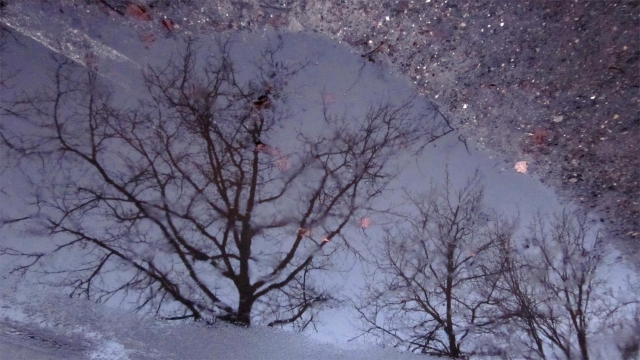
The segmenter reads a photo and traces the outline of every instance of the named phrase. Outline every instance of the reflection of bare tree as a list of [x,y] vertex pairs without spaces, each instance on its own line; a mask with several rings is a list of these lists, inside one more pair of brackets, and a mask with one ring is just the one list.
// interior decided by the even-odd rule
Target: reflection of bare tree
[[[312,274],[326,269],[337,245],[349,245],[343,234],[348,224],[383,190],[396,171],[387,165],[403,148],[425,145],[452,130],[447,124],[435,127],[414,113],[411,100],[396,104],[372,105],[365,115],[356,119],[335,118],[325,111],[326,132],[319,134],[299,133],[295,152],[289,154],[272,142],[287,114],[283,91],[286,80],[300,68],[275,62],[276,49],[267,49],[257,63],[257,79],[242,82],[229,55],[229,42],[220,43],[217,55],[209,57],[200,67],[194,45],[189,41],[183,53],[165,66],[144,71],[146,94],[135,109],[118,108],[93,71],[78,69],[70,62],[60,59],[52,88],[29,102],[30,117],[19,124],[3,121],[1,131],[9,156],[32,161],[26,164],[39,167],[31,174],[36,187],[33,198],[39,212],[33,219],[55,239],[52,255],[81,254],[78,261],[61,270],[75,295],[103,301],[112,297],[135,301],[139,309],[149,309],[168,318],[221,319],[247,325],[253,318],[270,325],[294,323],[304,327],[312,318],[310,310],[332,297],[313,281]],[[44,254],[5,248],[3,254],[16,255],[22,260],[15,269],[25,271],[42,262]]]
[[363,319],[363,330],[367,333],[380,336],[384,343],[404,347],[411,351],[426,354],[456,358],[464,357],[463,344],[494,323],[498,316],[495,301],[495,290],[500,277],[500,270],[494,261],[501,249],[498,245],[505,238],[510,236],[511,227],[499,220],[488,218],[483,211],[482,201],[483,193],[476,176],[459,191],[454,190],[447,177],[444,188],[432,188],[428,195],[421,197],[414,196],[408,197],[414,212],[407,217],[406,223],[386,232],[383,246],[375,265],[378,272],[366,289],[364,299],[356,306]]
[[[371,335],[385,345],[401,346],[413,352],[456,358],[485,355],[509,359],[590,359],[589,339],[602,330],[623,332],[638,326],[629,318],[638,309],[638,286],[628,279],[625,291],[617,294],[606,281],[603,244],[599,235],[591,233],[586,216],[564,213],[553,218],[550,227],[543,216],[538,216],[530,226],[530,235],[523,243],[513,238],[514,222],[486,216],[482,207],[482,190],[474,177],[464,188],[454,192],[447,178],[443,189],[433,189],[425,196],[408,198],[411,208],[403,223],[386,231],[382,248],[375,252],[375,272],[356,306],[361,316],[363,334]],[[638,337],[629,336],[620,341],[618,347],[623,355],[637,353]]]
[[589,337],[606,327],[621,323],[622,310],[637,305],[637,289],[630,285],[627,290],[631,296],[627,299],[617,299],[603,276],[605,250],[601,236],[591,232],[586,216],[565,212],[552,218],[551,226],[547,226],[547,219],[539,215],[531,225],[525,251],[504,252],[505,270],[504,283],[508,296],[500,304],[509,321],[517,323],[518,327],[525,333],[528,340],[521,343],[529,348],[529,352],[523,352],[529,358],[552,358],[560,355],[567,359],[589,359]]

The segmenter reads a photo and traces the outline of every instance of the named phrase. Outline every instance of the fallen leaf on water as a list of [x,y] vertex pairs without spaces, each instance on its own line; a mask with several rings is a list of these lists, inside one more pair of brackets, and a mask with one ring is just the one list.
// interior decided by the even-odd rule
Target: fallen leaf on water
[[287,155],[282,152],[278,147],[272,147],[265,144],[261,142],[256,144],[254,151],[259,152],[265,153],[275,158],[275,162],[274,162],[276,166],[279,170],[284,171],[288,170],[291,166]]
[[151,33],[144,33],[140,35],[140,40],[143,44],[146,49],[149,49],[155,41],[155,36]]
[[514,169],[519,173],[526,173],[527,171],[527,162],[525,161],[520,161],[515,164]]
[[126,9],[125,14],[130,17],[137,20],[144,21],[150,21],[151,17],[144,8],[138,5],[133,4],[129,4]]
[[92,70],[97,70],[98,59],[95,54],[94,54],[90,52],[84,55],[84,63],[86,67]]
[[336,99],[334,95],[330,93],[326,93],[322,95],[322,97],[323,103],[326,105],[331,105],[335,103],[336,101]]

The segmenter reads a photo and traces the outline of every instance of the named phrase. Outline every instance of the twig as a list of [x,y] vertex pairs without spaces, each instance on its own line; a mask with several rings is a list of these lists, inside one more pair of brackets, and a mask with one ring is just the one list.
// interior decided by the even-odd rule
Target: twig
[[369,52],[361,55],[363,58],[371,55],[377,51],[384,45],[384,41],[382,41],[378,46]]

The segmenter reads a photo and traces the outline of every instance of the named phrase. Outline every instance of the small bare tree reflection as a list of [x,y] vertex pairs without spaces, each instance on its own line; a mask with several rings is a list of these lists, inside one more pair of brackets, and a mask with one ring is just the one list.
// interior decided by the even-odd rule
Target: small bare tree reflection
[[578,358],[585,360],[589,359],[589,338],[603,331],[623,324],[625,315],[629,315],[638,302],[638,288],[629,281],[618,284],[625,286],[626,299],[617,294],[609,283],[605,260],[607,254],[601,234],[593,231],[585,214],[565,212],[548,219],[539,213],[529,228],[529,235],[522,245],[511,244],[510,251],[503,253],[505,290],[509,295],[500,304],[506,319],[523,331],[527,340],[520,343],[527,348],[518,356],[535,359],[563,358],[568,360]]
[[[255,63],[257,77],[243,81],[230,56],[230,41],[222,41],[214,54],[199,62],[195,43],[188,41],[182,53],[161,67],[149,67],[144,73],[145,92],[137,106],[126,109],[114,103],[113,98],[93,69],[79,68],[66,59],[59,59],[52,87],[23,104],[30,113],[25,121],[4,120],[0,130],[7,155],[20,160],[35,185],[32,204],[37,209],[31,226],[41,226],[43,234],[51,235],[51,251],[33,252],[16,247],[2,252],[19,258],[14,271],[21,272],[37,268],[49,275],[62,274],[73,295],[101,301],[112,298],[135,302],[138,309],[148,309],[168,319],[220,319],[248,326],[254,318],[267,325],[293,324],[304,329],[313,319],[312,310],[332,299],[332,294],[313,281],[313,274],[329,269],[331,255],[348,242],[343,232],[385,187],[397,171],[388,163],[403,151],[419,148],[453,130],[444,119],[427,119],[414,111],[413,98],[397,103],[372,104],[366,113],[353,119],[333,116],[325,109],[325,132],[293,134],[288,152],[274,143],[289,113],[284,86],[303,66],[299,64],[284,64],[275,60],[279,47],[268,47]],[[42,261],[49,256],[73,256],[55,267]]]
[[[514,238],[516,220],[507,221],[497,216],[487,216],[482,204],[483,191],[476,176],[459,190],[453,189],[447,177],[443,188],[434,188],[425,196],[412,195],[407,198],[410,208],[402,223],[385,231],[382,248],[373,252],[375,270],[360,299],[355,301],[362,323],[362,335],[372,336],[385,346],[401,347],[413,352],[455,358],[492,356],[507,359],[590,359],[590,339],[604,332],[621,334],[637,326],[631,319],[638,310],[638,285],[630,278],[615,285],[609,284],[603,238],[592,231],[586,215],[565,212],[550,219],[539,214],[529,226],[529,236],[524,239]],[[633,354],[638,347],[638,337],[626,336],[618,345],[621,354]]]
[[513,226],[496,218],[488,216],[482,204],[483,193],[477,174],[461,190],[454,189],[447,176],[443,188],[433,187],[429,193],[421,196],[411,195],[408,200],[412,208],[406,217],[404,223],[387,231],[384,236],[384,244],[375,261],[376,272],[366,289],[364,298],[355,306],[362,316],[364,332],[378,336],[383,344],[403,347],[413,352],[455,358],[461,358],[467,355],[463,349],[466,342],[482,333],[482,329],[493,325],[497,317],[496,290],[501,270],[494,260],[501,250],[499,246],[504,237],[509,237]]

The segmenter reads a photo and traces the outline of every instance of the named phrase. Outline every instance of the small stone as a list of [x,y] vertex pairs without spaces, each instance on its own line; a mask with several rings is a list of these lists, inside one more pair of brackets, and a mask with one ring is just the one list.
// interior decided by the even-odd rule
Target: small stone
[[563,121],[564,117],[565,116],[553,116],[552,119],[553,122],[558,123]]
[[576,183],[578,180],[578,178],[572,178],[568,180],[570,183]]
[[619,115],[618,114],[614,114],[613,117],[614,120],[619,118]]

